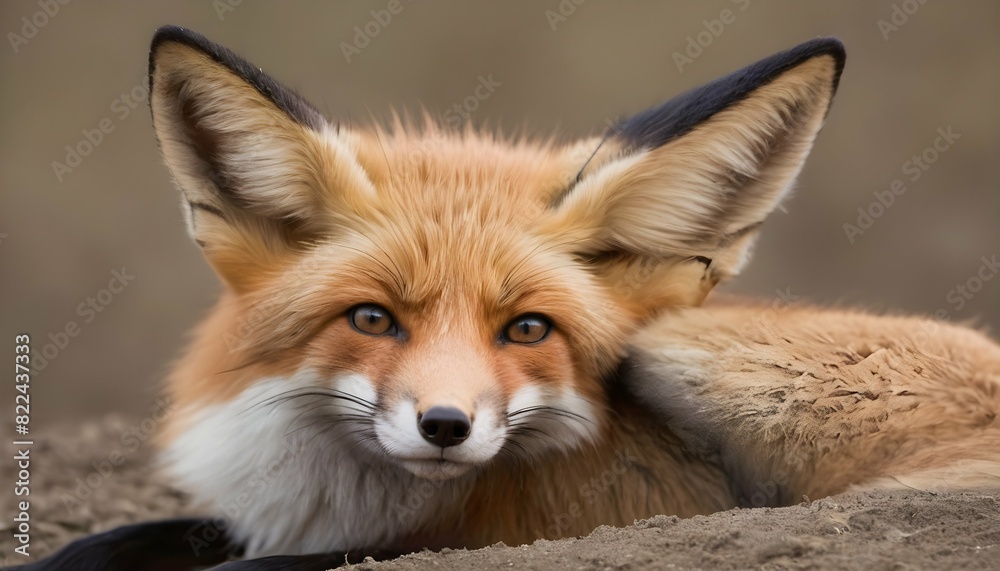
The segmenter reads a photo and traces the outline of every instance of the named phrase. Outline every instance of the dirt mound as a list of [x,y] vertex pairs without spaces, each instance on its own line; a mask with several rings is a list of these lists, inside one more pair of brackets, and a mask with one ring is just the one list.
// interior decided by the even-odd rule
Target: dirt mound
[[[899,570],[910,569],[1000,569],[1000,490],[939,494],[912,490],[847,494],[787,508],[737,509],[685,520],[660,515],[625,528],[600,527],[587,537],[554,541],[541,540],[527,546],[512,547],[497,545],[478,550],[446,550],[439,553],[421,552],[388,562],[359,564],[351,569],[414,569],[461,570],[473,568],[560,569],[829,569]],[[155,477],[152,465],[152,449],[141,428],[118,417],[36,437],[31,453],[31,561],[75,538],[122,524],[187,514],[184,496]],[[5,565],[29,562],[14,552],[12,515],[0,522],[0,561]],[[22,500],[7,492],[0,501],[3,513],[14,514],[15,500]],[[15,481],[14,464],[5,461],[2,470],[3,482]]]

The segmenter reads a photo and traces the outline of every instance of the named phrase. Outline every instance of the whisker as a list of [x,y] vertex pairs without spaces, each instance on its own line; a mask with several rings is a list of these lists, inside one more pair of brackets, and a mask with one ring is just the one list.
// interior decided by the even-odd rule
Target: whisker
[[322,387],[302,387],[289,390],[279,394],[271,396],[250,406],[244,413],[247,413],[262,406],[272,406],[289,400],[312,396],[321,396],[350,402],[370,412],[374,412],[377,409],[375,404],[362,398],[340,390]]
[[538,406],[527,407],[507,414],[508,419],[514,416],[530,413],[534,413],[540,416],[547,415],[551,415],[574,419],[592,424],[594,424],[593,420],[587,417],[568,410],[556,407],[544,405],[536,405]]
[[512,418],[518,415],[545,409],[547,407],[543,405],[537,405],[535,406],[531,406],[516,410],[508,413],[507,416],[508,418]]
[[[387,168],[389,172],[389,177],[391,181],[394,177],[391,165],[384,147],[380,134],[381,129],[376,127],[373,131],[374,134],[379,146]],[[370,109],[368,109],[370,117],[374,117]],[[367,103],[366,106],[367,109]]]

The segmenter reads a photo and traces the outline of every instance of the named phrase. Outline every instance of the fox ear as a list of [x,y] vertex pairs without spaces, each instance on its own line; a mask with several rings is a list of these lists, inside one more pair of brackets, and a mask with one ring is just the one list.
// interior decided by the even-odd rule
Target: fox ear
[[305,100],[232,52],[189,30],[170,26],[159,29],[153,38],[150,56],[150,102],[155,132],[168,167],[181,190],[189,231],[221,277],[236,290],[252,287],[251,280],[263,270],[336,226],[336,219],[362,202],[356,198],[373,193],[370,182],[352,152],[349,137],[337,131]]
[[622,287],[646,311],[673,304],[698,305],[715,284],[738,273],[745,264],[760,224],[788,193],[828,112],[846,58],[842,44],[836,39],[816,39],[749,66],[642,113],[611,129],[569,189],[555,199],[548,232],[560,234],[622,291]]

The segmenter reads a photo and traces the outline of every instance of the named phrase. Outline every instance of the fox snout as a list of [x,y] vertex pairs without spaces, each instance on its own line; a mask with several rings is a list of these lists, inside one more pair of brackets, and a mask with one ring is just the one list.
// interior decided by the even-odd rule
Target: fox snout
[[377,440],[389,461],[420,477],[437,480],[459,477],[476,467],[488,464],[506,447],[511,446],[520,451],[539,453],[547,449],[574,448],[582,442],[592,438],[599,421],[599,415],[591,402],[570,386],[546,386],[530,383],[518,387],[506,398],[489,391],[481,392],[467,407],[445,394],[422,398],[403,397],[381,401],[374,423]]

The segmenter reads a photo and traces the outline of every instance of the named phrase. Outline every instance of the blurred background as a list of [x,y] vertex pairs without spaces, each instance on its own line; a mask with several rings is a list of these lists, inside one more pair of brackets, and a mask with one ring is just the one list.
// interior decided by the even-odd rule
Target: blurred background
[[[369,116],[385,117],[390,108],[426,109],[448,119],[456,104],[467,110],[468,121],[570,138],[601,132],[608,120],[636,112],[678,93],[812,37],[835,34],[846,43],[849,59],[834,106],[792,200],[769,220],[752,265],[727,291],[778,299],[777,290],[814,302],[929,314],[941,311],[946,319],[1000,329],[1000,278],[989,262],[1000,253],[1000,4],[992,2],[853,1],[845,2],[723,0],[680,3],[549,0],[526,2],[452,2],[258,3],[236,0],[161,3],[31,1],[0,3],[0,25],[8,41],[0,50],[0,268],[0,338],[12,360],[15,333],[30,333],[37,354],[32,389],[32,426],[47,427],[116,411],[136,418],[148,413],[164,372],[217,294],[218,283],[186,235],[176,193],[159,156],[150,125],[145,86],[148,42],[156,26],[167,23],[187,26],[240,53],[304,95],[331,118],[363,123]],[[472,110],[463,104],[483,78],[500,85]],[[908,188],[887,207],[872,206],[897,178]],[[10,404],[14,394],[9,375],[0,394]]]

